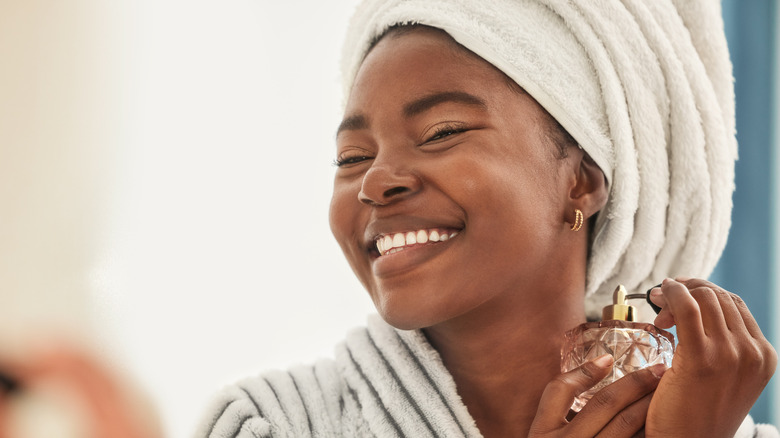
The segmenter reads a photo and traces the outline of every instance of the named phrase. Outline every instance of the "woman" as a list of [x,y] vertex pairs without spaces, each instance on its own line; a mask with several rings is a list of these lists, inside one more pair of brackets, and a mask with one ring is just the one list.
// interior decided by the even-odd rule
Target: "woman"
[[772,426],[754,426],[747,413],[774,371],[777,356],[739,297],[701,279],[668,277],[650,296],[663,309],[655,322],[661,327],[677,326],[679,341],[672,368],[654,367],[633,373],[600,391],[575,417],[568,411],[574,397],[602,380],[613,363],[608,355],[561,375],[560,354],[563,333],[586,320],[619,282],[640,290],[672,275],[708,275],[722,251],[728,229],[735,151],[730,67],[718,11],[668,2],[449,1],[367,1],[355,14],[345,45],[346,108],[337,136],[337,169],[331,211],[331,228],[355,272],[371,296],[381,316],[348,336],[333,360],[249,379],[225,390],[201,429],[201,436],[637,436],[778,436]]

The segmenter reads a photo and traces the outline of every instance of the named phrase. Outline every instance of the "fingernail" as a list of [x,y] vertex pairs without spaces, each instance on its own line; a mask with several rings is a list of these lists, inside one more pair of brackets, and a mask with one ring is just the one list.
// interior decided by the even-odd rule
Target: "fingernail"
[[645,301],[649,304],[656,314],[659,314],[663,308],[660,307],[651,300],[651,297],[658,297],[662,295],[662,291],[659,285],[649,290]]
[[652,374],[657,378],[659,379],[664,375],[668,368],[665,364],[658,364],[651,366],[649,369]]
[[674,282],[675,280],[671,278],[668,278],[668,277],[663,280],[662,285],[665,285],[670,282]]
[[595,365],[601,368],[606,368],[610,366],[614,360],[612,356],[608,354],[605,354],[595,359],[593,362]]

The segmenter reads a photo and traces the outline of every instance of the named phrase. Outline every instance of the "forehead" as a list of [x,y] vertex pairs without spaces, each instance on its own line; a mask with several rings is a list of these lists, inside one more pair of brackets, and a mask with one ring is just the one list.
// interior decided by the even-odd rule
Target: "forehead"
[[462,56],[466,59],[470,58],[479,59],[479,56],[457,42],[444,30],[424,25],[399,25],[389,29],[383,34],[374,40],[367,52],[366,57],[379,45],[391,44],[407,37],[411,36],[411,42],[405,39],[405,43],[413,45],[419,45],[430,44],[438,46],[438,50],[446,51],[455,56]]
[[347,103],[347,113],[357,105],[369,103],[375,95],[381,94],[385,104],[388,104],[387,99],[396,100],[433,92],[460,90],[476,93],[492,91],[505,92],[511,91],[512,85],[519,91],[518,86],[502,72],[489,63],[456,42],[442,30],[425,27],[415,27],[409,30],[392,30],[377,42],[368,53],[358,72]]

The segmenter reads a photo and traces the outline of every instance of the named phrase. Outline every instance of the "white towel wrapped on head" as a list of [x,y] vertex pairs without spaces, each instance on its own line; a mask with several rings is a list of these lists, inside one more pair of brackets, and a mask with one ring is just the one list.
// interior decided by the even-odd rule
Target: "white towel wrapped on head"
[[370,44],[393,25],[415,23],[443,29],[462,45],[494,65],[523,87],[564,127],[601,168],[608,180],[610,193],[607,206],[599,214],[593,232],[587,275],[587,314],[598,315],[618,282],[635,291],[645,290],[666,277],[679,275],[708,277],[722,253],[729,230],[736,156],[733,82],[719,2],[705,0],[372,0],[360,5],[347,32],[342,69],[346,97]]

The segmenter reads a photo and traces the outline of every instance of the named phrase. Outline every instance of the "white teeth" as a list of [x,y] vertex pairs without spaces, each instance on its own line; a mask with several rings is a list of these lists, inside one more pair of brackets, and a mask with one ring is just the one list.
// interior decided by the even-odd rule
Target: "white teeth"
[[383,245],[381,250],[379,251],[383,253],[383,252],[388,250],[392,248],[393,246],[393,239],[391,236],[387,235],[382,238]]
[[376,249],[383,255],[392,254],[402,250],[410,246],[418,244],[424,244],[430,242],[443,242],[456,236],[459,232],[455,231],[447,234],[435,230],[425,230],[411,231],[403,233],[397,233],[390,235],[385,235],[377,239],[376,244]]

